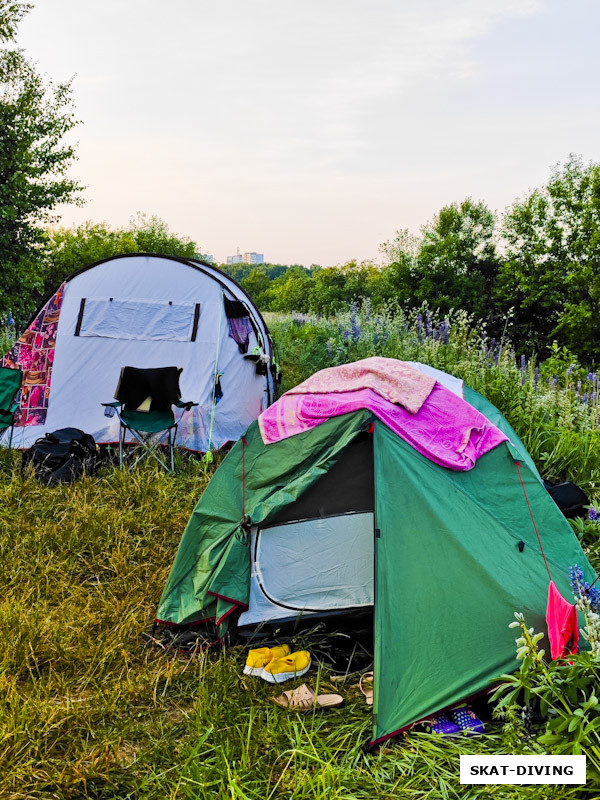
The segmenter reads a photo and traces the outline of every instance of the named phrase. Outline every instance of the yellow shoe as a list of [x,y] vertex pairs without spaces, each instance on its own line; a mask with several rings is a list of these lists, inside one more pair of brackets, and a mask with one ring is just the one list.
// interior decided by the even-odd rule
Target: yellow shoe
[[310,653],[307,651],[298,651],[289,655],[274,659],[267,663],[263,669],[261,677],[268,682],[273,683],[281,683],[295,677],[300,676],[306,673],[310,667],[311,663]]
[[276,646],[272,648],[264,647],[250,650],[246,662],[243,673],[247,675],[251,675],[262,676],[263,669],[271,660],[287,656],[290,652],[290,646],[286,644],[281,646]]

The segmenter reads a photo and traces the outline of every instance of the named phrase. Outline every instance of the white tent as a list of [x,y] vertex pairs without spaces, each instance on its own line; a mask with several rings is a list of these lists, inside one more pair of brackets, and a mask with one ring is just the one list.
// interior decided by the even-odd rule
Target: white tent
[[122,367],[152,368],[170,366],[183,367],[180,383],[182,398],[199,404],[181,417],[176,444],[194,451],[205,451],[238,439],[252,421],[274,400],[276,389],[272,344],[266,324],[246,293],[233,279],[203,261],[148,254],[114,256],[86,267],[66,280],[38,314],[1,363],[5,366],[20,366],[24,373],[12,444],[24,449],[45,433],[64,427],[76,427],[92,434],[98,443],[117,442],[119,426],[117,417],[106,417],[101,403],[112,401]]

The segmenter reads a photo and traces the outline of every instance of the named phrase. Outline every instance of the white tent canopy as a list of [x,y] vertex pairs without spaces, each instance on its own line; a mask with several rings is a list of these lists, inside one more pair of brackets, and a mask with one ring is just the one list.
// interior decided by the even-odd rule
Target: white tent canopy
[[[183,367],[180,383],[182,398],[199,404],[181,417],[176,443],[193,451],[204,451],[238,439],[252,421],[273,401],[276,388],[270,367],[273,362],[272,344],[264,321],[246,293],[233,279],[201,261],[147,254],[116,256],[86,267],[65,281],[3,360],[4,366],[21,366],[24,375],[12,445],[25,448],[47,432],[66,427],[76,427],[92,434],[99,444],[118,441],[119,419],[106,417],[101,403],[113,400],[122,367],[152,368],[171,366]],[[247,311],[247,344],[229,336],[231,322],[226,313],[225,300],[243,303]],[[256,361],[245,357],[260,354],[267,365],[266,375],[258,375]],[[214,392],[218,377],[222,394]]]

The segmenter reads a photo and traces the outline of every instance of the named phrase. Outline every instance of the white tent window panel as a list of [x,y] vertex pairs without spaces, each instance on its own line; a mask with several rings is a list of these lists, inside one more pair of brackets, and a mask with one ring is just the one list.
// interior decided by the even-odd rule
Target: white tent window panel
[[98,299],[82,298],[75,334],[82,337],[97,337],[124,340],[179,341],[186,342],[195,341],[200,310],[200,304],[130,299]]
[[325,611],[373,605],[374,592],[374,528],[373,513],[352,514],[288,523],[259,530],[253,543],[253,576],[270,604],[297,611]]

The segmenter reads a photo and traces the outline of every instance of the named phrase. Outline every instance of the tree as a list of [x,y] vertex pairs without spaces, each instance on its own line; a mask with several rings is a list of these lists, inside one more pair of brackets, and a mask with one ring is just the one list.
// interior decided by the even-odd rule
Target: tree
[[241,286],[245,289],[258,307],[262,310],[269,310],[271,298],[269,292],[271,285],[271,281],[266,272],[261,269],[254,268],[241,282]]
[[96,224],[89,221],[77,227],[71,228],[58,227],[47,231],[47,248],[48,256],[43,275],[43,295],[47,296],[66,278],[79,269],[102,259],[123,253],[144,252],[191,258],[195,257],[198,249],[196,243],[189,238],[171,233],[167,224],[156,216],[147,217],[141,213],[124,228],[112,228],[105,223]]
[[295,311],[303,313],[309,311],[309,295],[313,280],[309,273],[303,267],[295,265],[273,281],[269,291],[272,298],[270,309],[277,311],[290,312]]
[[[0,261],[2,268],[0,283],[0,318],[11,310],[18,322],[23,323],[32,311],[34,290],[41,288],[40,262],[45,244],[44,225],[53,220],[56,207],[60,204],[78,202],[81,188],[67,173],[75,157],[74,146],[64,143],[64,137],[77,123],[73,114],[70,82],[56,84],[45,80],[26,59],[22,50],[12,47],[3,47],[0,51]],[[19,21],[30,9],[30,4],[0,0],[0,38],[4,44],[13,39]]]
[[383,280],[397,301],[414,305],[427,302],[430,308],[446,312],[453,308],[461,308],[480,317],[488,314],[499,267],[499,261],[496,251],[496,216],[484,203],[467,198],[461,204],[453,203],[442,208],[432,221],[423,227],[420,239],[405,231],[398,232],[395,240],[382,245],[381,249],[391,262],[385,270]]
[[523,200],[515,203],[505,216],[504,231],[507,258],[501,272],[499,295],[505,306],[514,305],[514,338],[529,347],[541,350],[556,340],[585,360],[598,360],[598,342],[600,338],[600,163],[584,165],[581,158],[571,155],[564,165],[556,164],[547,186],[536,190]]

